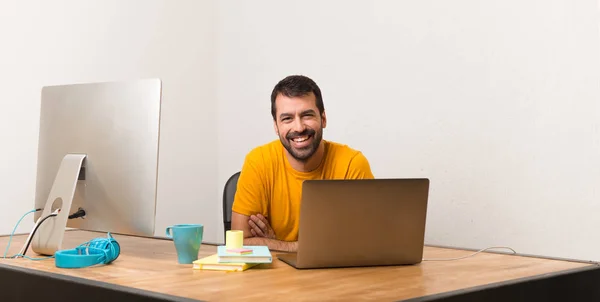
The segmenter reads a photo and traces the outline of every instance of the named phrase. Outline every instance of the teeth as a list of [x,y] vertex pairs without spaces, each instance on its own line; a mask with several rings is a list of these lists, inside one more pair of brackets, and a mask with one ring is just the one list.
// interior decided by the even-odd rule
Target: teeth
[[308,139],[308,136],[303,136],[305,137],[298,137],[293,139],[294,142],[302,142]]

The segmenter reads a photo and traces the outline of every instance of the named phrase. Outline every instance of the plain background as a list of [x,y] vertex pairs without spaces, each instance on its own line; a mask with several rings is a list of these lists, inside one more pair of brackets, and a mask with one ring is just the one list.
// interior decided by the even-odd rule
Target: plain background
[[[41,86],[48,85],[156,77],[164,81],[156,235],[163,236],[165,226],[177,223],[204,223],[206,242],[222,242],[221,192],[227,178],[240,169],[247,151],[275,139],[269,101],[272,86],[290,73],[311,76],[321,87],[329,121],[323,138],[351,145],[365,153],[376,177],[427,177],[431,180],[426,243],[478,249],[493,246],[510,246],[519,253],[585,260],[600,260],[594,231],[600,228],[600,201],[600,104],[600,47],[598,4],[593,0],[416,1],[109,1],[0,1],[0,85],[2,108],[0,112],[0,233],[9,234],[20,216],[33,207]],[[28,233],[34,222],[26,218],[17,231]]]

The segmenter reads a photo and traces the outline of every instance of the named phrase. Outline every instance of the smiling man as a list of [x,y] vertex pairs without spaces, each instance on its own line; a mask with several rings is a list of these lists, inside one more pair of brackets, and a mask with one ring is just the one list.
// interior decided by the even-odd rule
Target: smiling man
[[295,252],[297,248],[302,181],[312,179],[359,179],[374,178],[368,160],[361,152],[339,143],[323,140],[323,129],[328,125],[320,89],[314,81],[307,77],[294,75],[286,77],[275,86],[271,95],[271,112],[273,119],[275,132],[279,139],[255,148],[247,155],[239,178],[232,210],[232,229],[244,231],[244,245],[266,245],[272,250]]

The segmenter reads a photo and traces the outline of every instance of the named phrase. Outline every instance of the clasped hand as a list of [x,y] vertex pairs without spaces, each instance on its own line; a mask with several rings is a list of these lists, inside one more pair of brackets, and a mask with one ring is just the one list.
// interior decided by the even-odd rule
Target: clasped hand
[[261,214],[251,215],[249,220],[247,221],[251,228],[251,232],[254,237],[262,237],[266,238],[277,239],[274,231],[270,225],[267,219]]

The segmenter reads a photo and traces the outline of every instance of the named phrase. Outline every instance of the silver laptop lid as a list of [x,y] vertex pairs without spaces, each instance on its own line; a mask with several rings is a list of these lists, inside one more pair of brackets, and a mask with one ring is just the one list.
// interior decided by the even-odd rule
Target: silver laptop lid
[[422,261],[429,187],[429,179],[376,179],[354,180],[308,180],[303,182],[302,202],[301,206],[298,249],[296,264],[297,268],[337,267],[414,264]]

